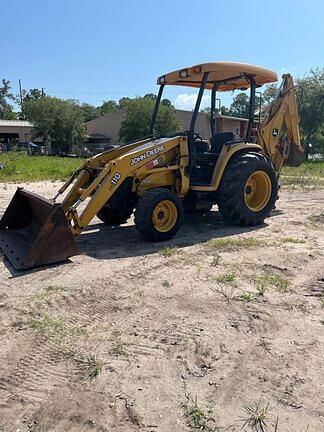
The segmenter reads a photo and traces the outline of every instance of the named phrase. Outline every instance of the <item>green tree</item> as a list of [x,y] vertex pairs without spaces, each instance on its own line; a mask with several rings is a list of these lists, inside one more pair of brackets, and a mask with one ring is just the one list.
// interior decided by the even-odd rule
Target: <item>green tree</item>
[[100,107],[96,107],[93,105],[86,103],[82,103],[80,106],[80,108],[84,122],[87,122],[100,117],[101,115],[101,109]]
[[[301,137],[304,143],[305,153],[307,159],[310,152],[323,152],[324,143],[323,145],[324,119],[324,68],[320,69],[311,70],[308,76],[296,80],[298,98],[300,102],[299,106],[300,126]],[[313,146],[310,148],[309,144]]]
[[172,105],[171,101],[168,99],[162,99],[161,104],[167,106],[171,107]]
[[112,100],[107,100],[109,101],[104,101],[100,108],[100,112],[101,116],[103,116],[111,113],[117,110],[118,109],[118,105],[116,101]]
[[[226,116],[230,116],[231,114],[230,115],[230,110],[226,107],[225,106],[221,106],[220,109],[220,114]],[[219,113],[219,110],[216,111]]]
[[236,117],[247,118],[248,118],[249,114],[249,97],[244,93],[239,93],[238,95],[234,97],[229,110],[229,115]]
[[132,100],[128,97],[124,97],[119,100],[118,105],[119,109],[124,109],[128,106],[126,105]]
[[11,120],[11,119],[15,119],[17,118],[17,114],[15,113],[12,105],[10,105],[8,101],[11,100],[15,101],[15,97],[14,96],[10,91],[11,90],[10,81],[6,80],[7,79],[2,79],[2,84],[0,87],[0,119]]
[[[126,106],[126,117],[122,122],[119,134],[121,141],[128,142],[146,136],[150,133],[150,128],[152,112],[154,107],[155,100],[150,97],[138,97],[129,101]],[[176,116],[176,112],[173,106],[168,106],[161,103],[158,113],[155,128],[156,132],[160,134],[166,134],[171,133],[179,129],[180,124]]]
[[144,97],[144,98],[148,98],[154,100],[154,102],[157,98],[156,94],[152,93],[147,93],[149,94],[145,94]]
[[273,101],[278,91],[278,87],[276,83],[272,83],[272,84],[267,85],[265,89],[262,93],[262,106],[266,106],[267,105]]
[[34,132],[35,136],[40,137],[46,142],[50,140],[54,151],[61,151],[67,153],[70,151],[73,144],[81,144],[85,137],[85,128],[83,122],[83,117],[79,106],[75,100],[63,100],[55,97],[45,96],[39,99],[35,99],[25,100],[24,106],[24,110],[27,117],[34,125]]
[[42,90],[35,88],[34,89],[30,89],[27,93],[24,94],[24,100],[37,100],[41,98],[42,97],[46,96],[46,93],[41,89]]

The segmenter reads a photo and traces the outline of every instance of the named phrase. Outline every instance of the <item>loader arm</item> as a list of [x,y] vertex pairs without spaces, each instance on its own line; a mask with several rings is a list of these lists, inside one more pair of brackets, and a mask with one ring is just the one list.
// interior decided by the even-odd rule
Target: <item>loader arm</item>
[[[296,89],[291,74],[284,74],[282,82],[276,97],[267,110],[267,114],[260,126],[257,137],[257,142],[262,146],[264,153],[271,158],[276,168],[277,172],[280,172],[283,165],[299,166],[304,158],[304,151],[300,141],[298,109],[296,99]],[[285,137],[282,136],[285,132]]]
[[[178,137],[145,140],[108,152],[100,154],[88,160],[80,171],[72,187],[65,198],[62,204],[74,236],[78,236],[99,211],[118,191],[121,186],[127,179],[131,179],[131,191],[135,192],[138,188],[138,196],[141,190],[158,186],[162,176],[163,184],[175,188],[180,196],[184,196],[189,188],[189,179],[184,171],[189,163],[187,137]],[[78,207],[88,198],[86,206],[78,213]],[[71,182],[67,181],[59,192],[64,192]]]

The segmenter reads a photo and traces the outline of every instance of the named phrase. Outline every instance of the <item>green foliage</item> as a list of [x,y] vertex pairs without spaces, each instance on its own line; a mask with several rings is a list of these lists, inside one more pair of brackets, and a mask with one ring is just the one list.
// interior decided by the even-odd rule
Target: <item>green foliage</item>
[[212,239],[206,242],[206,248],[214,250],[231,250],[239,248],[249,248],[261,246],[266,245],[266,242],[256,238],[250,237],[242,237],[234,238],[228,237],[230,238],[220,238]]
[[253,299],[254,298],[253,293],[249,292],[245,292],[240,296],[241,300],[247,302],[251,302]]
[[306,162],[298,167],[288,167],[284,166],[283,168],[281,177],[282,181],[282,186],[297,189],[307,190],[308,189],[320,189],[324,187],[324,162],[320,161],[314,161],[310,162]]
[[110,352],[113,356],[117,357],[122,356],[128,356],[127,347],[127,345],[123,342],[121,337],[122,335],[120,331],[116,329],[113,333],[112,344]]
[[249,96],[248,96],[244,93],[240,93],[236,96],[235,96],[229,110],[229,115],[236,117],[247,118],[248,118],[249,114]]
[[289,292],[291,283],[288,279],[282,276],[278,275],[272,275],[264,274],[266,275],[259,276],[256,280],[256,282],[257,286],[261,286],[265,291],[269,288],[274,288],[278,291],[284,293]]
[[81,356],[73,355],[73,359],[80,371],[84,376],[85,380],[89,379],[90,380],[97,378],[102,371],[103,366],[104,364],[102,360],[97,356],[92,355],[88,356]]
[[75,326],[68,323],[64,318],[60,317],[56,317],[45,315],[40,318],[30,318],[28,321],[28,325],[32,328],[42,333],[45,333],[53,337],[57,337],[61,338],[69,336],[83,336],[86,332],[84,328],[79,326]]
[[[319,152],[324,154],[324,72],[324,68],[320,69],[311,70],[308,76],[296,80],[298,94],[300,102],[299,110],[301,134],[304,141],[306,156],[310,152],[315,153]],[[311,142],[312,148],[308,149]]]
[[43,97],[47,95],[45,93],[42,88],[40,91],[40,89],[34,88],[35,89],[31,89],[27,92],[28,93],[24,92],[24,100],[38,100]]
[[273,101],[278,91],[278,88],[276,83],[273,83],[266,86],[265,89],[262,94],[262,106],[263,106],[267,105]]
[[24,111],[27,117],[34,125],[34,132],[35,136],[40,137],[46,142],[50,140],[55,150],[69,153],[72,144],[81,144],[85,137],[85,128],[83,122],[83,117],[78,104],[73,100],[63,100],[55,97],[45,96],[39,99],[35,99],[25,100],[24,105]]
[[224,115],[229,116],[230,114],[229,109],[224,106],[221,106],[220,110],[220,114],[226,116]]
[[301,239],[294,237],[284,237],[279,240],[283,243],[287,243],[300,244],[307,242],[303,239]]
[[181,403],[181,407],[183,408],[189,424],[193,428],[207,432],[216,432],[220,430],[215,424],[215,420],[210,409],[206,411],[198,405],[197,396],[194,400],[185,388],[185,401]]
[[97,118],[101,116],[101,112],[100,108],[87,103],[84,103],[80,105],[80,108],[81,112],[84,122],[87,122]]
[[104,101],[100,108],[100,115],[103,116],[109,114],[118,110],[118,103],[113,100],[107,100],[109,101]]
[[230,283],[234,281],[236,277],[236,274],[233,272],[229,272],[231,273],[226,273],[222,275],[221,275],[216,278],[217,282],[224,283]]
[[118,103],[119,107],[119,109],[124,109],[126,108],[128,104],[131,100],[129,97],[124,97],[120,99]]
[[[18,114],[16,113],[11,105],[6,105],[2,110],[2,119],[7,120],[14,120],[18,118]],[[0,109],[1,111],[1,107]]]
[[173,246],[167,246],[160,250],[160,254],[165,257],[169,257],[179,252],[179,249],[177,247]]
[[315,177],[320,178],[324,177],[324,162],[320,161],[315,161],[313,162],[306,162],[301,165],[298,167],[290,167],[284,166],[282,171],[282,175],[284,176],[305,177]]
[[247,405],[243,407],[244,410],[248,417],[242,419],[244,422],[242,429],[248,426],[252,432],[267,432],[267,426],[266,421],[268,417],[269,409],[269,404],[262,405],[261,401],[256,402],[252,405]]
[[83,161],[82,159],[74,158],[66,158],[42,156],[29,156],[26,154],[12,152],[10,153],[0,153],[0,163],[5,165],[4,169],[0,169],[0,182],[17,181],[29,181],[52,180],[65,180],[77,169],[82,165]]
[[[150,128],[152,113],[155,101],[151,96],[147,95],[143,97],[138,97],[127,102],[126,109],[126,117],[122,123],[119,134],[121,141],[128,142],[146,136],[150,133]],[[155,127],[156,132],[160,134],[167,134],[175,131],[180,127],[179,122],[176,117],[176,113],[174,107],[163,104],[160,104]]]
[[0,119],[9,120],[17,118],[17,114],[13,111],[13,107],[9,104],[8,100],[15,100],[15,99],[14,95],[9,91],[11,90],[10,81],[6,80],[7,79],[2,79],[2,84],[0,87]]

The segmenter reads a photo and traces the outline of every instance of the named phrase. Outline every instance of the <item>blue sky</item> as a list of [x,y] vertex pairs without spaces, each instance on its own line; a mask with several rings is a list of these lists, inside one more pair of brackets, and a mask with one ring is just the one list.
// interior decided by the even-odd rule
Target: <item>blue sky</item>
[[[18,78],[22,78],[24,89],[44,87],[48,94],[64,98],[74,98],[97,105],[108,99],[119,99],[124,96],[131,97],[157,91],[156,78],[169,71],[202,62],[225,60],[252,63],[276,70],[279,75],[288,71],[295,75],[305,75],[311,68],[324,66],[324,0],[273,0],[269,2],[250,0],[243,1],[233,0],[87,0],[29,0],[7,1],[1,0],[0,76],[10,80],[14,91],[18,92]],[[194,101],[193,92],[185,88],[170,88],[166,94],[179,108],[190,109]],[[231,98],[230,94],[223,94],[222,102],[227,105]]]

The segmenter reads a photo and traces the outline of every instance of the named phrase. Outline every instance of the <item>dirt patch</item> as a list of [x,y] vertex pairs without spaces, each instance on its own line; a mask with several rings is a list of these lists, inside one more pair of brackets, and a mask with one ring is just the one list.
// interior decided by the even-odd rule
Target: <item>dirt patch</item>
[[[5,259],[0,265],[0,365],[0,430],[10,431],[148,431],[177,432],[199,428],[207,431],[230,427],[230,431],[253,430],[247,418],[256,408],[265,410],[267,429],[272,432],[279,412],[279,432],[317,432],[324,429],[323,373],[324,343],[324,258],[323,213],[324,199],[322,191],[296,192],[283,191],[274,213],[262,227],[244,229],[227,225],[215,208],[205,216],[188,217],[177,238],[162,244],[146,243],[136,230],[132,221],[118,228],[107,228],[95,220],[77,241],[80,253],[65,264],[18,274]],[[29,189],[51,198],[59,183],[43,182],[26,185]],[[16,186],[0,184],[0,214],[4,211]]]

